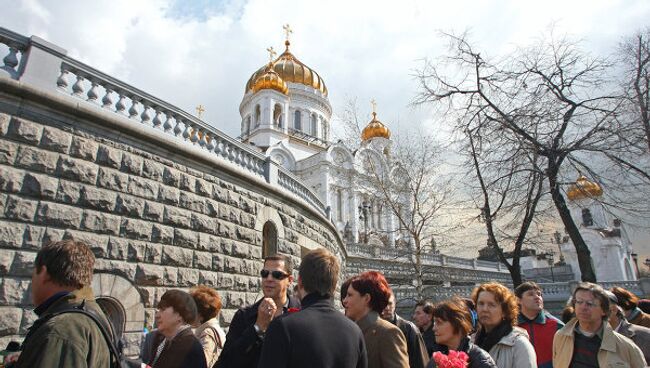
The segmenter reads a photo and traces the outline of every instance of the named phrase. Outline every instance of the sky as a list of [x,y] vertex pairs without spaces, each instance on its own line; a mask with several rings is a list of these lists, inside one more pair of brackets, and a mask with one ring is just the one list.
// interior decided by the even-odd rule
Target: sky
[[270,45],[279,51],[284,49],[283,24],[289,24],[293,30],[290,40],[293,54],[322,76],[328,88],[335,129],[347,102],[355,98],[363,119],[370,120],[371,98],[377,101],[378,118],[395,132],[418,127],[433,129],[433,119],[445,119],[433,114],[429,106],[411,106],[419,88],[415,75],[424,58],[435,59],[444,54],[446,43],[439,32],[469,32],[470,38],[482,51],[482,55],[497,57],[535,40],[553,28],[555,34],[566,34],[581,41],[585,49],[597,55],[611,55],[621,38],[647,25],[650,18],[650,2],[646,0],[573,1],[475,0],[436,1],[432,0],[373,1],[253,0],[248,1],[170,0],[110,0],[74,1],[0,0],[0,26],[27,36],[37,35],[67,50],[69,55],[119,79],[194,114],[196,105],[205,105],[204,121],[233,136],[238,136],[240,124],[239,106],[247,79],[269,59],[266,50]]

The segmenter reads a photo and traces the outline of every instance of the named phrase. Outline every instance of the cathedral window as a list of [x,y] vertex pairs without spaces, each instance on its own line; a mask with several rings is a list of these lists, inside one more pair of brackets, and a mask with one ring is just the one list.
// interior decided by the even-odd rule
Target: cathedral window
[[322,130],[321,139],[325,141],[329,140],[328,139],[327,128],[327,124],[321,118],[321,126]]
[[593,224],[593,218],[591,213],[589,209],[582,209],[582,215],[583,225],[586,226],[592,226]]
[[278,249],[277,245],[278,241],[277,229],[274,223],[268,220],[263,227],[263,241],[262,258],[278,253]]
[[339,189],[337,191],[337,217],[338,221],[343,221],[343,196],[342,191],[343,190]]
[[273,124],[281,128],[282,126],[282,108],[280,104],[276,104],[274,107],[273,116]]
[[302,129],[301,126],[301,112],[298,110],[297,109],[294,113],[294,129],[299,131]]
[[255,112],[255,127],[257,127],[260,125],[261,117],[261,109],[260,105],[256,105]]
[[318,127],[317,118],[315,114],[312,114],[311,117],[311,135],[315,137],[319,136],[318,135]]

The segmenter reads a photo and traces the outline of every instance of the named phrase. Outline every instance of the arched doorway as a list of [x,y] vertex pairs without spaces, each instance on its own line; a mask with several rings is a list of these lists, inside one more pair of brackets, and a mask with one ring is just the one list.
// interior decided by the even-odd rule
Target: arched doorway
[[270,255],[276,254],[278,252],[278,248],[277,244],[278,240],[278,234],[277,229],[275,225],[272,221],[268,221],[264,224],[262,233],[263,235],[263,242],[262,257],[264,258]]
[[108,296],[100,296],[95,299],[97,303],[108,318],[112,324],[116,338],[119,340],[122,336],[124,332],[126,321],[126,313],[123,306],[119,301],[112,297]]

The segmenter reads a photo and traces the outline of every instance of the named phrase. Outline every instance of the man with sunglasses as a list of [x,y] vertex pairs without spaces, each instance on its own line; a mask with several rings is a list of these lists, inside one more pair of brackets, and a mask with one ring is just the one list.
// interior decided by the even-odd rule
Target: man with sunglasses
[[265,258],[263,267],[260,273],[262,280],[262,291],[264,297],[252,305],[238,310],[232,320],[226,338],[224,348],[215,367],[220,368],[257,368],[266,331],[271,321],[275,318],[286,313],[291,309],[296,309],[300,307],[299,300],[288,295],[288,291],[293,280],[291,259],[284,255],[276,254]]

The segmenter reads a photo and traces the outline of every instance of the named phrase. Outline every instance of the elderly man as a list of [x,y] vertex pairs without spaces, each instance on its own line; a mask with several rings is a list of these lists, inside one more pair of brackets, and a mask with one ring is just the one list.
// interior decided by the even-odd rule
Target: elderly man
[[580,367],[611,367],[616,366],[645,367],[645,360],[640,349],[629,339],[613,331],[607,322],[609,311],[609,300],[602,287],[592,283],[584,282],[579,284],[573,292],[572,301],[576,317],[556,333],[553,343],[553,366],[557,368]]
[[222,368],[257,368],[267,328],[273,319],[287,313],[289,309],[300,307],[300,302],[287,294],[293,280],[291,259],[286,256],[277,254],[265,258],[263,268],[260,273],[262,280],[262,289],[264,297],[252,305],[238,310],[235,314],[230,325],[223,350],[215,367]]
[[613,330],[630,339],[640,348],[643,353],[646,362],[650,361],[650,329],[642,326],[631,324],[626,320],[624,311],[618,304],[617,298],[611,291],[605,291],[610,300],[610,306],[609,323]]
[[411,322],[404,319],[395,313],[396,302],[394,294],[391,292],[388,304],[382,313],[381,317],[397,326],[402,332],[406,338],[409,361],[409,368],[422,368],[426,366],[429,360],[429,356],[425,345],[421,335],[417,327]]
[[83,307],[87,312],[91,313],[106,326],[111,326],[100,308],[95,302],[91,286],[95,259],[93,254],[86,244],[71,239],[48,244],[41,248],[35,259],[31,287],[32,299],[35,306],[34,311],[39,317],[30,328],[22,346],[22,352],[14,367],[20,368],[57,367],[81,368],[86,367],[109,367],[111,363],[109,346],[96,322],[81,313],[59,313],[64,311]]

